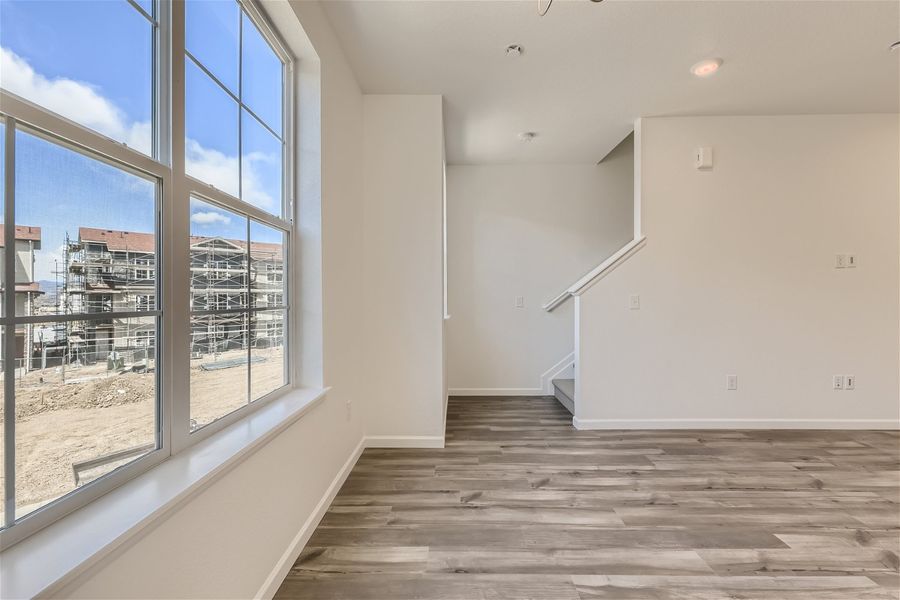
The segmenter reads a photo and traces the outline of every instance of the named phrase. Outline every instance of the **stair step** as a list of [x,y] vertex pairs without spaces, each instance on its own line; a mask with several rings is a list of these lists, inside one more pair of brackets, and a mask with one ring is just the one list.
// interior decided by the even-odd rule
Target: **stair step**
[[554,395],[559,401],[570,413],[574,414],[575,379],[553,379],[552,383],[554,387]]

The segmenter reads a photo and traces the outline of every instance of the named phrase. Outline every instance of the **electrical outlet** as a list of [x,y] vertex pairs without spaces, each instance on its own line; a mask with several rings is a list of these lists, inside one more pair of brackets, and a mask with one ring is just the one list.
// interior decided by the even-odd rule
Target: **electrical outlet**
[[737,390],[737,375],[726,375],[726,386],[727,390]]
[[841,269],[842,268],[854,268],[857,266],[858,262],[857,256],[854,254],[835,254],[835,268]]
[[833,375],[833,390],[840,390],[844,389],[844,379],[842,375]]
[[640,296],[637,294],[633,294],[629,296],[629,310],[640,310]]
[[844,378],[844,390],[855,390],[856,379],[855,375],[846,375]]

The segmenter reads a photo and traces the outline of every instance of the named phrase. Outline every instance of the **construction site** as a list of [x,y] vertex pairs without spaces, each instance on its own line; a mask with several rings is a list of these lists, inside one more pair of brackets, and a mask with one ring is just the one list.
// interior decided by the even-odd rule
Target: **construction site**
[[[158,317],[156,300],[156,237],[149,233],[79,228],[77,237],[67,237],[52,289],[35,291],[37,282],[18,282],[30,275],[27,268],[17,269],[17,306],[22,305],[20,314],[46,315],[52,320],[17,325],[16,404],[16,497],[18,507],[38,507],[156,448]],[[251,243],[223,238],[191,237],[191,427],[197,429],[285,384],[284,333],[285,330],[282,244]],[[34,258],[24,255],[17,238],[17,256],[26,267]],[[25,240],[24,253],[39,248],[39,240]],[[31,295],[19,302],[20,289]]]

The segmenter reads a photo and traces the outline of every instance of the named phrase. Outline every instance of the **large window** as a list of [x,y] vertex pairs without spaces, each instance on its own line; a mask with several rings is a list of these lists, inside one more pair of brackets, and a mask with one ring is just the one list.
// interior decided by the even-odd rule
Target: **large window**
[[4,0],[0,16],[0,314],[0,380],[4,397],[0,411],[0,545],[9,545],[229,423],[289,384],[289,315],[288,262],[292,228],[289,57],[251,0],[187,0],[183,3],[142,0],[58,2]]
[[285,143],[282,135],[285,110],[285,64],[242,5],[232,1],[209,2],[195,1],[185,4],[185,166],[187,174],[242,200],[190,198],[191,317],[190,427],[193,432],[285,385],[287,380],[284,335],[271,335],[270,323],[284,323],[286,316],[284,303],[268,304],[269,294],[285,292],[282,277],[285,270],[285,241],[289,233],[289,223],[283,220]]

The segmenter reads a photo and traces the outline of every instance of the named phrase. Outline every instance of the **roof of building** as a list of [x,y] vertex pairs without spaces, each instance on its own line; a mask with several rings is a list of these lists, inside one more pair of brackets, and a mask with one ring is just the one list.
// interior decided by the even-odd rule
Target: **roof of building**
[[[15,228],[15,239],[18,240],[32,241],[41,242],[41,227],[18,225]],[[2,222],[0,224],[0,247],[5,247],[5,233]]]
[[[15,287],[15,291],[19,293],[27,292],[31,293],[42,294],[46,293],[40,289],[40,284],[37,282],[28,282],[26,283],[16,283]],[[4,288],[0,287],[0,292],[2,292]]]
[[105,243],[109,251],[155,252],[155,236],[151,233],[145,233],[102,229],[86,227],[79,227],[79,237],[82,242],[94,242]]
[[[154,252],[155,246],[155,236],[151,233],[134,232],[102,229],[85,227],[79,227],[79,237],[82,242],[94,242],[105,243],[109,251]],[[251,254],[257,257],[272,257],[281,258],[282,250],[282,244],[258,242],[251,242]],[[221,239],[240,248],[246,247],[245,241],[217,237],[191,236],[190,243],[194,246],[209,240]]]

